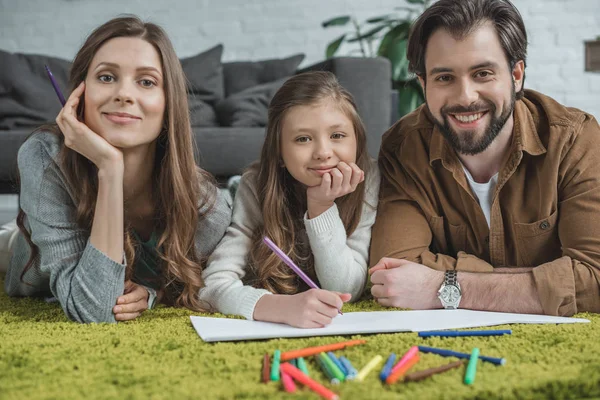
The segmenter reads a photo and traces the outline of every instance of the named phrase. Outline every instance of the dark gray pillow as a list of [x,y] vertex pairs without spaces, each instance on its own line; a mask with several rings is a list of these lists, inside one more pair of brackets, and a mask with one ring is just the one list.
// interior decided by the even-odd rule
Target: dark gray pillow
[[188,94],[188,101],[189,105],[191,126],[194,127],[206,127],[219,126],[219,125],[215,111],[212,106],[205,102],[199,99],[193,94]]
[[273,59],[254,62],[250,61],[232,62],[223,64],[223,69],[225,89],[225,93],[227,97],[251,87],[281,79],[293,75],[304,58],[305,54],[298,54],[282,59]]
[[180,60],[185,74],[188,81],[188,93],[194,94],[197,99],[213,104],[224,97],[223,68],[221,61],[223,50],[223,45],[219,44],[212,48],[192,57],[184,58]]
[[215,107],[220,124],[224,126],[241,127],[262,127],[267,125],[268,111],[268,107],[271,100],[277,91],[289,77],[286,77],[275,81],[252,87],[232,95],[221,101]]
[[5,130],[15,129],[21,127],[32,128],[41,124],[54,121],[62,107],[47,75],[44,65],[48,65],[57,81],[64,96],[68,99],[68,75],[71,63],[63,59],[33,54],[10,53],[0,50],[0,129]]

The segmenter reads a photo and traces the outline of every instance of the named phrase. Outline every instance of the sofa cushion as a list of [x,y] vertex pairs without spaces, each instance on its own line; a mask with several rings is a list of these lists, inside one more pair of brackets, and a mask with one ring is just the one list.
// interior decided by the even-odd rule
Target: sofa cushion
[[243,127],[263,127],[267,125],[268,111],[268,107],[271,100],[277,91],[289,77],[285,77],[274,81],[248,88],[240,92],[236,93],[217,103],[216,110],[219,121],[222,126]]
[[188,93],[193,94],[195,98],[211,104],[216,102],[224,97],[223,69],[221,61],[223,50],[223,45],[219,44],[214,47],[194,56],[180,59],[185,74],[188,81]]
[[225,91],[226,96],[228,97],[245,89],[293,75],[305,56],[304,54],[298,54],[282,59],[272,59],[255,62],[251,61],[231,62],[223,64],[223,68]]
[[66,97],[69,93],[67,85],[70,62],[63,59],[33,54],[10,53],[0,50],[0,64],[2,68],[0,75],[0,129],[5,130],[36,127],[44,123],[53,121],[62,107],[48,77],[44,64],[48,65],[57,81],[60,88]]
[[220,126],[214,109],[211,105],[206,102],[201,100],[193,94],[191,92],[188,96],[188,101],[190,113],[190,121],[192,127],[209,127]]

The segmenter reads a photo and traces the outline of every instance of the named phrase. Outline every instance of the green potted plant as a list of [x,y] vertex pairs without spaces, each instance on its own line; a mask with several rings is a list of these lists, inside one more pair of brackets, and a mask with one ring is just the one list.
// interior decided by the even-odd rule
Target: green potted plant
[[[333,57],[343,43],[355,44],[359,47],[354,49],[349,54],[359,53],[364,57],[382,56],[389,59],[392,65],[392,88],[398,91],[398,111],[399,117],[408,114],[424,102],[422,90],[415,76],[408,71],[408,62],[406,55],[408,37],[413,21],[428,7],[431,0],[405,0],[407,5],[400,7],[395,7],[396,12],[391,14],[367,19],[362,25],[355,18],[349,15],[335,17],[322,22],[322,28],[346,26],[351,25],[351,31],[343,34],[327,45],[326,58]],[[373,49],[378,44],[377,51]]]

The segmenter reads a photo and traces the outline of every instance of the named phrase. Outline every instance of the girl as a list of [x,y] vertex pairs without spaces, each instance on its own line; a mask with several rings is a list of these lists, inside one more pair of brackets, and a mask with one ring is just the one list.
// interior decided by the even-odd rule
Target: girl
[[[369,158],[366,148],[366,135],[351,95],[340,86],[333,74],[326,72],[309,72],[292,77],[278,90],[270,104],[266,136],[259,163],[252,166],[243,176],[235,197],[232,222],[220,244],[210,258],[203,275],[206,287],[201,290],[200,297],[208,302],[221,313],[241,315],[248,319],[285,323],[297,327],[322,327],[330,323],[344,302],[359,297],[366,283],[368,252],[372,225],[375,219],[379,182],[377,164]],[[269,237],[314,280],[324,289],[306,291],[307,287],[262,241],[264,236]]]
[[115,18],[96,29],[88,38],[74,59],[70,74],[72,93],[56,119],[57,125],[43,127],[23,144],[18,155],[20,178],[20,210],[17,221],[21,231],[16,240],[5,282],[6,293],[13,296],[52,295],[57,298],[67,316],[79,322],[110,322],[134,319],[153,304],[156,296],[164,302],[201,311],[205,309],[197,294],[202,285],[201,264],[222,237],[230,221],[230,209],[207,173],[195,166],[184,74],[171,43],[163,30],[156,25],[143,22],[136,17]]

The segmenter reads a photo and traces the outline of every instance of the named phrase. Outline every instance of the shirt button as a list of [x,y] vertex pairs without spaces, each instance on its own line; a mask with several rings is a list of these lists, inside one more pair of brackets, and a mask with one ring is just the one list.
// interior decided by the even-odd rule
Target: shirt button
[[545,230],[549,228],[550,227],[550,223],[549,225],[548,221],[544,221],[542,222],[541,222],[539,226],[541,228],[539,229]]

